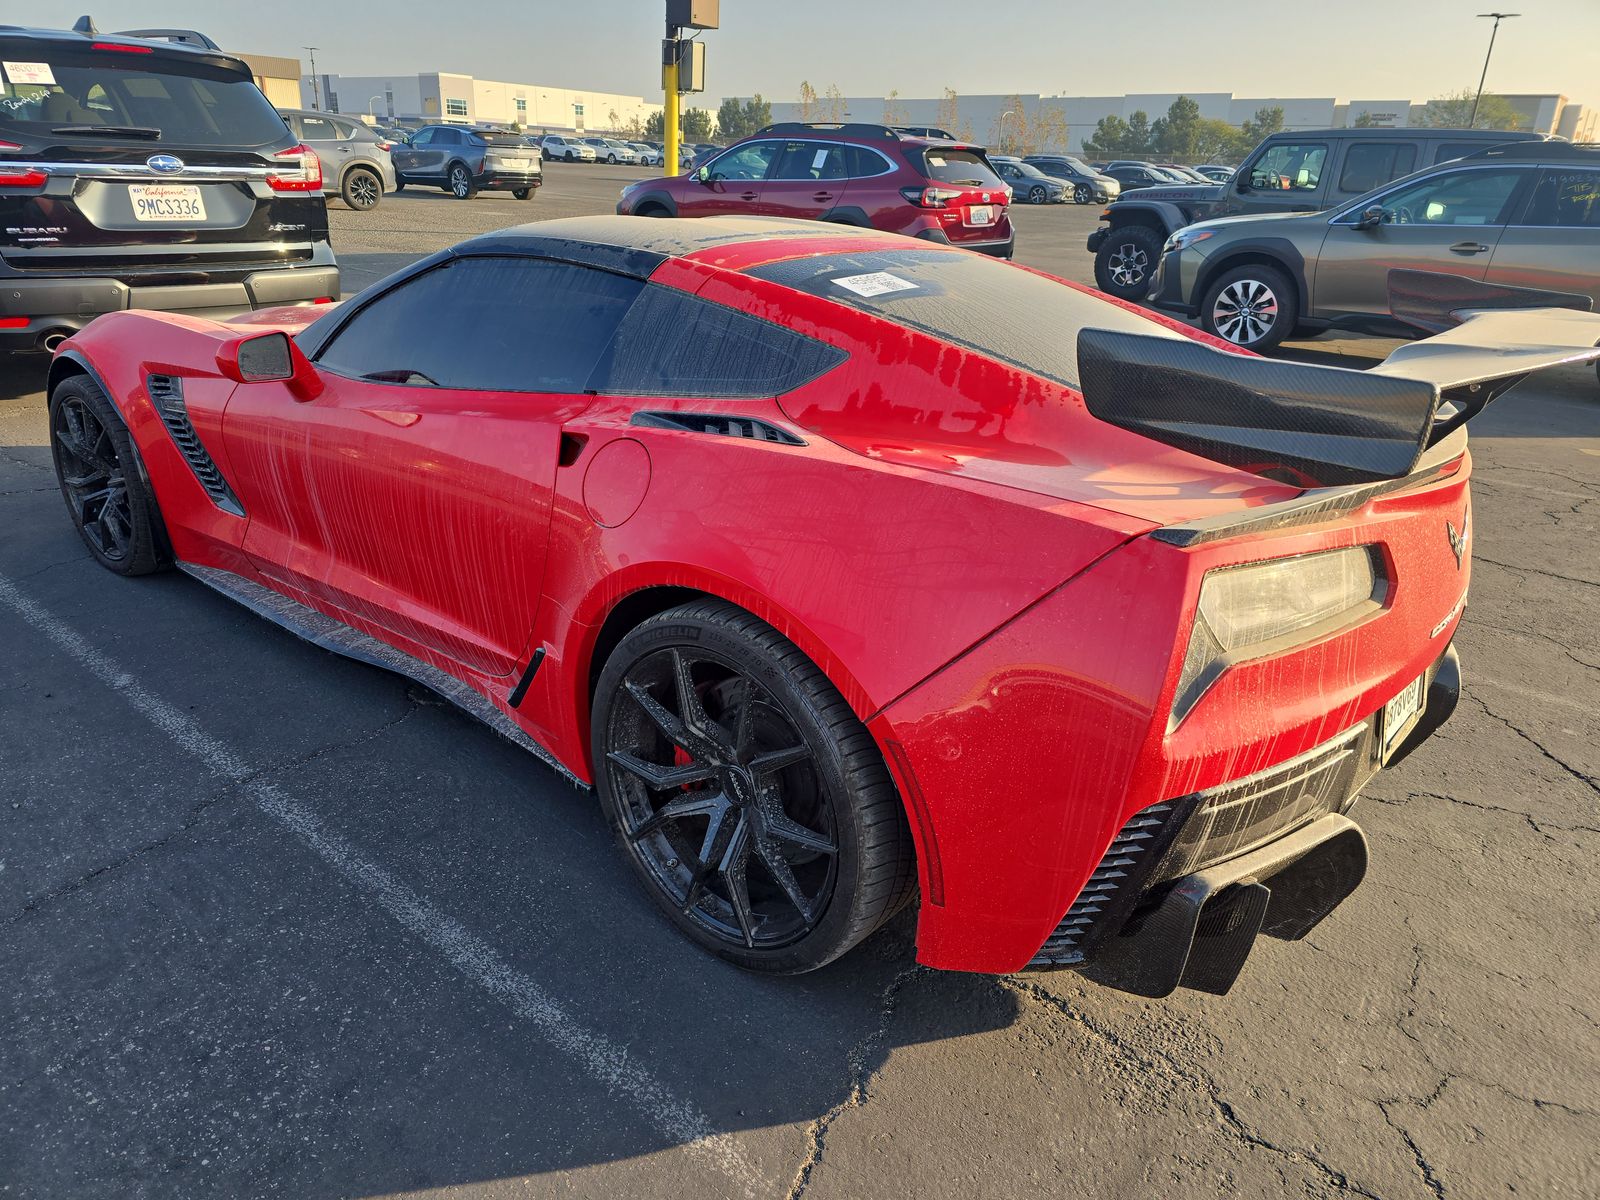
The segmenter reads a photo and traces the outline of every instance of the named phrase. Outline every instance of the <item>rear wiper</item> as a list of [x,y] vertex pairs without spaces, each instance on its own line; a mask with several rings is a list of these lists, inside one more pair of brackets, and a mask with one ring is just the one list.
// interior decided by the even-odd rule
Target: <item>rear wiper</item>
[[58,135],[82,135],[89,136],[101,134],[139,138],[149,140],[159,140],[163,133],[159,128],[130,126],[102,125],[57,126],[50,131]]

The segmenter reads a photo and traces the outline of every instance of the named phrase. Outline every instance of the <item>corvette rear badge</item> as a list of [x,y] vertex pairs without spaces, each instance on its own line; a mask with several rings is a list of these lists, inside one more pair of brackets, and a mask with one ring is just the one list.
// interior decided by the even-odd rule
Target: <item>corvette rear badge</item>
[[1459,534],[1451,521],[1446,521],[1447,536],[1459,570],[1462,565],[1470,536],[1470,513],[1464,510],[1462,527]]

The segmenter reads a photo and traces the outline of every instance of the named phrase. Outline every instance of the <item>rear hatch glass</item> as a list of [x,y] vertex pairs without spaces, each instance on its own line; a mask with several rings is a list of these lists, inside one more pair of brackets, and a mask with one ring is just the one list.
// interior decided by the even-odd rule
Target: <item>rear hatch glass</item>
[[0,137],[28,148],[59,147],[70,154],[73,147],[103,146],[107,142],[156,144],[162,147],[237,149],[284,145],[290,140],[284,123],[248,75],[198,59],[190,63],[167,53],[143,54],[106,51],[70,51],[31,42],[21,45],[1,43]]
[[930,147],[923,153],[924,173],[929,179],[954,186],[981,189],[999,189],[1004,186],[982,155],[972,150],[938,147]]

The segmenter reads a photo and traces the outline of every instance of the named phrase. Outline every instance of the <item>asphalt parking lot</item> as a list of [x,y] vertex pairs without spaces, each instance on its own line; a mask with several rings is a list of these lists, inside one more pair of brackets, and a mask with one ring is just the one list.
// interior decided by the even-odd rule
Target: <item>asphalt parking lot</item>
[[[0,1196],[156,1197],[891,1196],[1588,1197],[1600,1196],[1600,863],[1600,393],[1593,370],[1560,370],[1507,397],[1473,425],[1476,478],[1473,599],[1458,641],[1469,689],[1453,722],[1404,764],[1376,780],[1354,812],[1374,847],[1369,881],[1303,944],[1262,941],[1231,996],[1141,1001],[1060,973],[993,979],[914,968],[907,916],[832,968],[796,979],[756,979],[704,956],[657,917],[614,850],[596,805],[535,760],[412,683],[314,649],[177,574],[123,581],[96,567],[68,524],[50,467],[39,359],[0,365]],[[554,165],[535,200],[408,191],[366,214],[331,208],[348,291],[462,237],[522,220],[609,211],[631,169]],[[1077,280],[1091,279],[1083,241],[1099,209],[1018,209],[1020,258]],[[1296,344],[1290,352],[1369,364],[1393,343],[1357,339]]]

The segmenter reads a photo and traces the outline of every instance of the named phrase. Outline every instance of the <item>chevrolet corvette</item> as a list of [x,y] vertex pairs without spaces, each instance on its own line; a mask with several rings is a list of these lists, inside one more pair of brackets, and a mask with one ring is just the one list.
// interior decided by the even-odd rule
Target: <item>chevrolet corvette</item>
[[797,973],[833,961],[916,900],[918,958],[931,966],[988,973],[1063,966],[1140,995],[1229,990],[1259,935],[1300,938],[1356,889],[1369,853],[1351,809],[1368,779],[1408,755],[1449,717],[1461,685],[1453,639],[1467,602],[1472,521],[1466,421],[1532,369],[1600,358],[1600,319],[1586,312],[1453,309],[1369,372],[1265,360],[1088,289],[965,251],[864,230],[779,220],[600,218],[545,221],[482,236],[414,264],[340,305],[263,311],[229,321],[133,310],[101,317],[62,346],[49,370],[49,416],[60,487],[78,533],[104,567],[130,577],[172,566],[319,645],[424,681],[597,797],[643,887],[668,920],[703,947],[748,969]]

